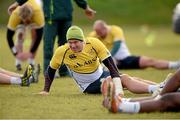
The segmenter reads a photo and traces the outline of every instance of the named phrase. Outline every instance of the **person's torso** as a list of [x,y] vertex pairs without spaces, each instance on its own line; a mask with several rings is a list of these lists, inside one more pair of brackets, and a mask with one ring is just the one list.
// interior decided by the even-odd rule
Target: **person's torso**
[[48,19],[55,20],[71,20],[72,18],[72,12],[73,10],[71,0],[43,0],[43,6],[45,17],[45,19],[50,20]]
[[64,63],[69,69],[72,76],[77,83],[83,92],[88,85],[92,83],[96,80],[102,75],[103,71],[102,67],[100,63],[100,60],[103,60],[110,56],[110,54],[106,47],[97,39],[95,38],[86,38],[86,44],[85,44],[82,52],[78,53],[73,52],[69,47],[68,43],[64,44],[66,45],[61,46],[56,50],[54,55],[52,59],[51,60],[50,65],[53,69],[57,69]]
[[132,54],[129,51],[128,47],[126,45],[124,34],[122,28],[119,27],[115,25],[109,25],[109,27],[108,25],[109,29],[108,33],[104,39],[98,37],[98,36],[95,31],[91,32],[90,35],[91,37],[95,37],[99,39],[108,49],[110,52],[113,48],[114,42],[118,40],[122,41],[121,42],[121,45],[117,52],[113,57],[118,60],[124,59],[125,58],[130,55]]
[[[33,13],[31,21],[30,25],[29,23],[28,26],[32,26],[38,28],[45,26],[44,25],[44,14],[42,8],[42,4],[41,0],[29,0],[24,4],[26,4],[32,7]],[[10,16],[9,20],[8,25],[7,25],[9,29],[13,30],[17,29],[16,28],[19,24],[23,24],[19,16],[18,15],[20,7],[17,7],[12,13]]]
[[86,42],[82,51],[77,53],[72,51],[69,47],[68,43],[67,43],[64,45],[59,47],[56,51],[50,63],[51,67],[55,69],[56,69],[63,63],[69,67],[72,71],[79,73],[86,74],[94,72],[99,67],[100,63],[99,59],[103,60],[104,59],[110,56],[110,54],[108,50],[105,47],[98,39],[92,38],[86,38]]
[[125,40],[124,37],[123,32],[121,28],[115,25],[109,25],[108,27],[109,29],[107,34],[105,38],[102,38],[98,37],[98,36],[94,30],[90,35],[91,37],[95,37],[99,39],[100,41],[101,39],[101,41],[108,49],[109,50],[111,51],[113,47],[113,43],[117,40]]
[[98,60],[97,55],[96,51],[95,51],[90,43],[86,43],[86,44],[82,52],[80,53],[74,53],[72,50],[68,49],[64,57],[64,61],[63,61],[69,68],[75,72],[80,73],[91,73],[95,71],[98,67],[100,63],[99,62],[99,58]]

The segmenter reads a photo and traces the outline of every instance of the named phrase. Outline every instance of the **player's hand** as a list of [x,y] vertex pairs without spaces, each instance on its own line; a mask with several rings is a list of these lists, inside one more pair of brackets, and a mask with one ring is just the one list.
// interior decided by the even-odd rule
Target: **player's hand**
[[31,53],[27,52],[20,52],[22,53],[18,53],[16,56],[16,58],[22,61],[26,61],[29,57],[30,59]]
[[85,12],[86,16],[90,19],[93,19],[95,15],[96,11],[95,11],[88,6],[87,7],[85,10]]
[[41,95],[45,96],[50,94],[48,93],[50,92],[42,91],[37,94]]
[[17,8],[18,4],[16,1],[15,3],[9,6],[8,9],[8,13],[10,16],[12,12]]

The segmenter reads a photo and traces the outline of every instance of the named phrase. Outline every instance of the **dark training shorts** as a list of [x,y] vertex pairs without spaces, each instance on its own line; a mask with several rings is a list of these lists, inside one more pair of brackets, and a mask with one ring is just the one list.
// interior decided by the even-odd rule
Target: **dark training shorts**
[[110,72],[108,71],[103,71],[103,72],[99,79],[98,79],[94,82],[89,85],[84,91],[84,93],[94,94],[98,94],[101,93],[101,80],[102,78],[106,78],[106,77],[110,76]]
[[118,60],[117,63],[118,70],[119,69],[140,69],[139,60],[140,62],[140,56],[130,56],[126,57],[126,58],[122,60]]

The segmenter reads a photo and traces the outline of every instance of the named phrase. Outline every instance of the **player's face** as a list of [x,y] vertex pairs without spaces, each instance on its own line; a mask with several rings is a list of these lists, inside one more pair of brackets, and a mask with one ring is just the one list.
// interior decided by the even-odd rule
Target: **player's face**
[[23,24],[27,25],[31,23],[31,17],[27,17],[27,18],[22,19]]
[[100,26],[96,28],[95,29],[96,33],[100,38],[104,39],[106,37],[108,30],[105,26]]
[[75,52],[81,52],[82,51],[84,46],[84,42],[83,41],[75,40],[68,40],[68,43],[71,50]]

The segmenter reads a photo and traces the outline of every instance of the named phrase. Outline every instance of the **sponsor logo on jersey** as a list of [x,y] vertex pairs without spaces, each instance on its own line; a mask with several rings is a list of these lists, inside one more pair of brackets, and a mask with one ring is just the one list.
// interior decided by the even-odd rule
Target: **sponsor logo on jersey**
[[77,56],[74,54],[70,54],[72,55],[69,55],[70,60],[71,59],[75,59]]
[[90,60],[84,61],[84,63],[78,63],[78,61],[74,67],[75,68],[76,68],[84,66],[89,65],[97,61],[97,57],[96,57]]

